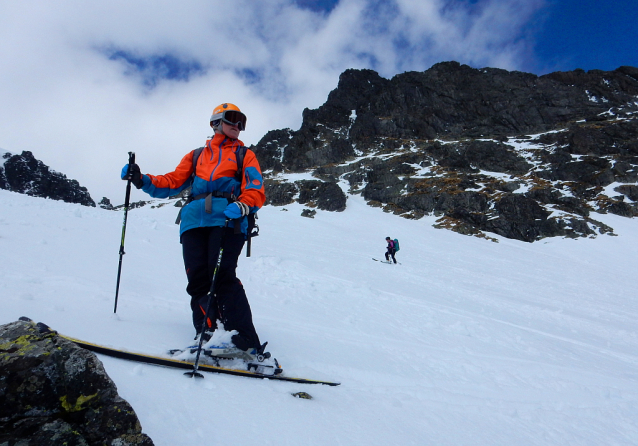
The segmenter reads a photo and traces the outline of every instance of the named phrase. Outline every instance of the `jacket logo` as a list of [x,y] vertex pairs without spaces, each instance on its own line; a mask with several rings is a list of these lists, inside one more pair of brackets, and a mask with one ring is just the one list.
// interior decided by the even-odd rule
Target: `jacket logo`
[[237,164],[236,160],[232,159],[233,158],[228,158],[227,160],[236,164]]

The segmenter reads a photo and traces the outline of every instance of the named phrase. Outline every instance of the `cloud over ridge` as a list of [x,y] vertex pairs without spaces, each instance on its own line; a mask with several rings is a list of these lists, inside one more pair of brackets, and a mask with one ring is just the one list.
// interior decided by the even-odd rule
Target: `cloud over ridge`
[[529,41],[524,38],[529,23],[545,1],[533,0],[523,3],[512,0],[447,1],[439,0],[347,0],[320,2],[281,0],[255,2],[251,0],[221,1],[194,1],[178,4],[166,0],[129,2],[119,0],[90,2],[72,1],[51,2],[37,1],[1,4],[0,9],[0,48],[5,62],[0,73],[0,84],[7,86],[0,93],[4,107],[0,121],[0,145],[11,152],[30,150],[46,163],[88,187],[96,199],[120,186],[114,179],[128,151],[138,151],[141,169],[160,174],[171,170],[186,152],[201,145],[210,132],[207,123],[212,107],[227,100],[239,104],[249,117],[247,131],[240,136],[247,144],[256,143],[269,129],[300,127],[302,109],[319,107],[337,84],[339,74],[349,68],[372,68],[386,78],[405,71],[423,71],[438,61],[455,60],[477,67],[486,66],[524,70],[530,55]]

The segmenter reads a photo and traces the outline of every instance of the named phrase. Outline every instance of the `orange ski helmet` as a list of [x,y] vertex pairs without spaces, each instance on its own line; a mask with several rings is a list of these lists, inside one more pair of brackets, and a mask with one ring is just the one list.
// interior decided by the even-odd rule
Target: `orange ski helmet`
[[237,125],[240,131],[245,130],[247,118],[236,105],[229,103],[224,103],[219,105],[214,109],[210,119],[210,125],[213,129],[221,131],[221,121],[231,125]]

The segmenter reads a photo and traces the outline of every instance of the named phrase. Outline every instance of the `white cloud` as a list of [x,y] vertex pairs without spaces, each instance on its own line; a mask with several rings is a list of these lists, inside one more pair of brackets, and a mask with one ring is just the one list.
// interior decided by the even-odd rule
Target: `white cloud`
[[[463,2],[445,2],[441,0],[343,0],[328,14],[298,8],[291,0],[186,1],[39,1],[1,2],[0,8],[0,146],[15,154],[27,149],[48,165],[85,185],[96,201],[106,194],[115,203],[122,203],[124,187],[116,178],[130,151],[135,151],[142,171],[158,174],[170,171],[187,151],[202,145],[209,134],[208,120],[213,107],[226,100],[237,104],[248,114],[248,127],[242,138],[247,144],[257,143],[268,130],[283,128],[299,129],[303,107],[318,108],[337,85],[339,74],[348,68],[373,68],[386,78],[407,70],[425,70],[438,61],[455,60],[472,65],[516,69],[522,67],[527,49],[521,32],[543,1],[485,0],[470,6]],[[107,58],[116,49],[144,61],[168,55],[183,63],[197,63],[200,67],[185,80],[160,80],[154,85],[143,85],[151,71],[137,71],[134,64]],[[145,198],[137,190],[134,199]]]

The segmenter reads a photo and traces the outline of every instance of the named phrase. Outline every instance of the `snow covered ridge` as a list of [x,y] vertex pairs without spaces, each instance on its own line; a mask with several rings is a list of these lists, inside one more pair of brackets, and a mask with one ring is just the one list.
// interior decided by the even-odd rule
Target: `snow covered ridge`
[[361,195],[369,204],[413,220],[429,215],[440,217],[434,225],[466,234],[494,239],[493,234],[529,242],[549,237],[595,237],[601,234],[615,235],[613,228],[601,222],[597,214],[611,213],[631,218],[638,215],[638,69],[624,66],[612,72],[578,70],[541,76],[495,69],[476,70],[454,63],[443,63],[423,73],[405,73],[387,81],[370,70],[349,70],[343,73],[338,86],[319,110],[304,110],[304,122],[298,132],[287,129],[270,132],[254,148],[265,172],[269,203],[282,206],[295,201],[320,210],[344,210],[349,196]]
[[[440,63],[422,73],[404,73],[387,80],[371,70],[346,70],[325,104],[315,110],[303,110],[304,122],[299,130],[272,130],[253,148],[264,172],[268,205],[285,206],[295,202],[307,206],[302,215],[312,217],[320,210],[341,212],[347,209],[349,198],[359,195],[370,205],[409,219],[437,216],[436,227],[495,240],[495,235],[531,242],[550,237],[596,237],[601,234],[615,235],[614,228],[602,222],[599,214],[612,213],[633,219],[638,212],[638,68],[624,66],[608,73],[597,70],[550,73],[544,76],[487,68],[478,70],[454,62]],[[0,188],[95,206],[87,191],[74,181],[51,171],[26,151],[19,157],[11,156],[0,169]],[[105,197],[99,204],[104,209],[114,209]],[[50,187],[52,177],[57,183],[56,189]]]
[[[627,217],[638,216],[638,174],[634,157],[621,154],[627,146],[605,147],[602,153],[579,154],[568,141],[578,137],[585,139],[609,132],[609,128],[584,123],[572,129],[529,136],[509,138],[422,142],[414,141],[390,151],[383,144],[348,163],[322,167],[302,174],[267,172],[267,188],[271,204],[282,205],[296,201],[312,208],[330,210],[329,203],[346,203],[346,196],[361,194],[372,205],[406,218],[419,219],[426,215],[438,216],[436,227],[451,229],[461,233],[491,238],[489,232],[524,241],[532,241],[551,236],[595,237],[599,234],[614,234],[612,228],[597,220],[596,213],[612,213]],[[304,192],[308,187],[317,190],[317,196],[310,200]],[[332,195],[321,195],[320,189],[327,190],[328,184],[333,186]],[[337,185],[342,190],[341,197],[333,190]],[[628,125],[635,126],[635,120],[629,120]]]

